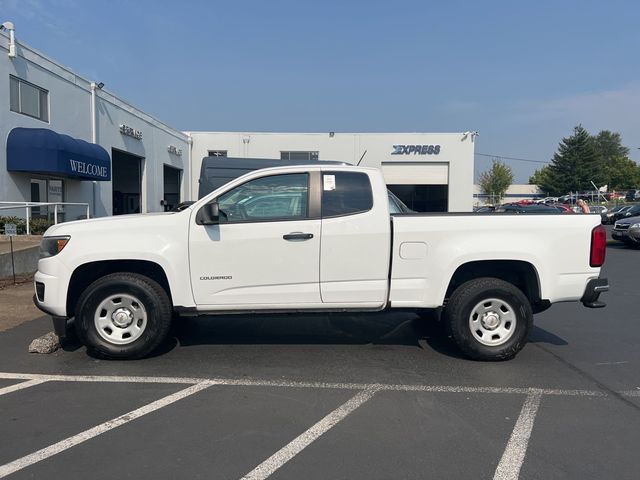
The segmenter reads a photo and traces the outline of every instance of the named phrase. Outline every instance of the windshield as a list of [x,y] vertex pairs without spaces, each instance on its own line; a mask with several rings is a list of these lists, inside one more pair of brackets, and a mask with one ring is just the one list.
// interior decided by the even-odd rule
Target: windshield
[[388,196],[389,210],[391,214],[396,213],[409,213],[413,211],[403,203],[398,197],[394,195],[391,191],[387,190]]

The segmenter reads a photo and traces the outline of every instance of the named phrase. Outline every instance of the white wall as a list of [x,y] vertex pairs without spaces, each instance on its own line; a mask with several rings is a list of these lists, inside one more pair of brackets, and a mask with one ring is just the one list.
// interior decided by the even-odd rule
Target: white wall
[[[0,201],[30,201],[30,174],[23,172],[6,172],[6,143],[9,132],[16,127],[45,128],[91,142],[91,97],[90,82],[26,45],[18,43],[16,59],[8,58],[8,37],[0,32],[0,157]],[[110,156],[113,148],[144,157],[142,200],[143,211],[163,211],[160,201],[163,197],[163,165],[167,164],[183,170],[182,200],[190,198],[189,144],[187,135],[170,127],[136,108],[105,90],[97,90],[97,143],[106,149]],[[49,122],[44,122],[9,110],[9,75],[13,75],[49,91]],[[66,202],[93,202],[93,181],[64,178]],[[110,215],[112,210],[112,182],[96,182],[96,216]],[[143,138],[139,140],[123,135],[118,128],[121,123],[143,132]],[[184,153],[180,156],[167,152],[168,145],[174,145]]]
[[[326,133],[278,133],[236,132],[188,132],[193,139],[192,168],[192,190],[197,196],[199,174],[202,158],[207,156],[207,150],[228,150],[228,157],[262,158],[271,158],[280,159],[280,151],[319,151],[319,159],[342,161],[354,164],[358,162],[365,151],[367,152],[360,165],[380,168],[382,163],[433,163],[448,164],[449,174],[449,211],[468,211],[472,210],[474,145],[471,135],[465,136],[461,133],[335,133],[333,137]],[[441,145],[440,153],[436,155],[390,155],[395,144],[412,145]]]

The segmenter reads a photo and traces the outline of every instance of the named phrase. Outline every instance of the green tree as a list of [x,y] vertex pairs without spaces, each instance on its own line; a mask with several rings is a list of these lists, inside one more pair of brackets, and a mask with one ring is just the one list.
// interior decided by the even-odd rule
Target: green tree
[[616,190],[632,188],[640,185],[640,167],[634,161],[629,158],[629,148],[622,145],[622,140],[620,134],[604,130],[593,137],[599,157],[604,183],[608,185],[609,190]]
[[539,185],[545,182],[546,181],[546,177],[548,174],[548,166],[543,166],[542,168],[535,170],[534,174],[529,178],[529,184],[535,185]]
[[601,157],[598,152],[594,138],[580,125],[574,128],[573,135],[562,139],[550,165],[542,169],[544,173],[537,175],[538,184],[541,190],[551,195],[562,195],[572,191],[593,190],[592,181],[598,185],[603,185],[605,178],[605,173],[602,167]]
[[513,180],[513,173],[510,167],[498,160],[493,160],[492,167],[487,171],[480,174],[479,183],[481,189],[483,193],[497,197],[497,199],[502,199]]

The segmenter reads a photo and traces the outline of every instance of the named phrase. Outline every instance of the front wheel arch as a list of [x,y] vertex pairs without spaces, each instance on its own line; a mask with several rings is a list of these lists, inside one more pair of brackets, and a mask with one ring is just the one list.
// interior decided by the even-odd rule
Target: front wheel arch
[[140,260],[121,259],[117,260],[105,260],[89,262],[78,266],[73,272],[70,279],[67,293],[66,308],[67,316],[71,317],[75,316],[76,311],[80,297],[87,287],[95,281],[107,275],[115,273],[129,273],[142,275],[153,280],[160,285],[171,299],[172,295],[167,275],[162,266],[157,263],[147,260]]

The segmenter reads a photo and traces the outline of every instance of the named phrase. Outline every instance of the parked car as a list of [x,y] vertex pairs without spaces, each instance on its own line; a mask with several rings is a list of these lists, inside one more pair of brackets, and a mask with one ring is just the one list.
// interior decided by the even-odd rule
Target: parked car
[[558,197],[558,203],[562,204],[575,203],[578,199],[576,195],[570,195],[569,194]]
[[626,197],[626,193],[622,192],[610,192],[605,194],[606,198],[610,201],[623,199]]
[[630,246],[636,247],[640,247],[640,216],[635,216],[633,217],[629,217],[616,221],[612,233],[612,238],[616,240],[621,241]]
[[590,205],[589,207],[590,213],[594,213],[602,215],[608,211],[608,207],[601,205]]
[[559,214],[560,212],[555,208],[547,205],[531,204],[510,203],[501,205],[495,208],[495,213],[506,213],[529,214]]
[[584,192],[578,192],[570,194],[564,195],[558,198],[558,203],[569,204],[574,204],[581,199],[590,202],[596,202],[607,199],[606,194],[596,191],[588,191]]
[[495,212],[496,206],[490,205],[486,206],[481,206],[474,209],[474,213],[491,213]]
[[634,204],[622,209],[614,214],[613,218],[614,222],[621,219],[640,215],[640,204]]
[[623,209],[627,209],[631,207],[627,205],[619,205],[614,207],[607,212],[601,214],[601,218],[602,224],[613,224],[615,220],[614,218],[615,214],[616,214]]
[[567,214],[571,214],[575,213],[574,211],[571,207],[564,204],[551,204],[553,205],[548,205],[558,210],[560,213]]
[[388,200],[390,213],[410,213],[414,211],[411,209],[394,194],[389,190],[387,190]]
[[543,204],[553,204],[558,202],[558,197],[546,197],[542,199],[536,201],[536,203]]
[[[608,280],[599,276],[606,254],[606,232],[594,216],[583,215],[561,218],[557,215],[496,215],[408,213],[390,214],[387,189],[380,169],[314,163],[310,165],[285,166],[251,171],[224,184],[180,212],[103,218],[62,223],[48,229],[42,240],[40,258],[34,280],[36,306],[52,316],[56,333],[64,337],[71,326],[88,349],[110,358],[141,358],[155,350],[169,333],[172,321],[180,322],[179,315],[209,315],[215,313],[366,311],[371,315],[389,309],[442,310],[444,322],[455,344],[469,357],[488,361],[512,358],[524,347],[533,324],[533,313],[543,311],[555,302],[579,301],[589,308],[604,307],[598,296],[608,289]],[[224,211],[257,195],[284,195],[278,217],[242,208],[234,219]],[[289,200],[291,193],[304,192],[305,210]],[[557,209],[529,205],[528,209]]]
[[626,192],[625,199],[630,202],[631,202],[640,200],[640,189],[632,189]]

